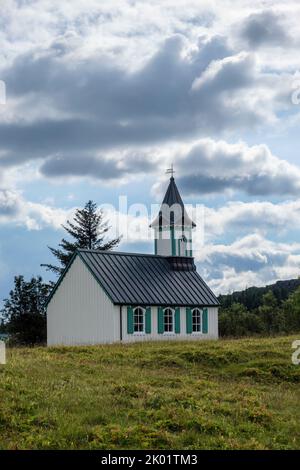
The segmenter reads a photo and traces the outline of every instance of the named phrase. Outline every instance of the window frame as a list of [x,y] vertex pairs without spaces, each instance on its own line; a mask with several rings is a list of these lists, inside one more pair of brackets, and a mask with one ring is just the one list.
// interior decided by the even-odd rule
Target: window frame
[[[191,310],[191,322],[192,330],[191,334],[194,335],[199,335],[203,334],[203,310],[197,307],[196,307]],[[200,315],[200,329],[199,331],[195,331],[193,330],[194,326],[193,316],[195,311],[198,311]]]
[[[133,335],[145,335],[146,333],[146,309],[142,307],[138,306],[137,306],[133,308]],[[143,319],[143,327],[142,331],[135,331],[135,311],[138,310],[138,309],[142,311]]]
[[[175,309],[174,309],[170,307],[167,307],[163,309],[163,330],[164,328],[163,334],[166,335],[175,335]],[[172,331],[165,331],[165,313],[168,309],[172,314]]]

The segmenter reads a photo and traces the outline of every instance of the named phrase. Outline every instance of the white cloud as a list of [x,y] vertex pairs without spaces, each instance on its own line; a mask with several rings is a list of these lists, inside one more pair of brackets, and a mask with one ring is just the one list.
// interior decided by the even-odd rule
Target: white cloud
[[282,279],[291,279],[299,276],[300,272],[300,243],[280,243],[269,240],[258,234],[252,234],[236,240],[232,243],[227,245],[223,244],[207,245],[196,255],[200,270],[211,286],[218,293],[226,293],[238,290],[242,290],[253,285],[258,286],[263,286],[269,283]]
[[[236,192],[241,192],[253,196],[265,196],[276,195],[281,197],[298,195],[300,190],[300,168],[272,154],[269,148],[265,144],[249,146],[244,142],[233,144],[221,140],[217,141],[206,138],[185,145],[179,143],[175,146],[171,146],[165,152],[165,159],[174,162],[177,173],[177,182],[185,196],[195,196],[222,193],[232,194]],[[162,192],[163,180],[154,185],[153,192],[157,194]]]
[[287,201],[277,204],[265,201],[261,202],[244,202],[240,201],[230,202],[223,206],[218,208],[211,208],[207,207],[205,210],[205,229],[207,238],[211,239],[226,233],[245,233],[254,232],[269,233],[284,236],[292,230],[300,230],[300,199],[291,201]]
[[25,227],[29,230],[39,230],[46,227],[50,227],[54,229],[60,229],[62,224],[74,213],[74,209],[69,209],[67,210],[40,203],[32,202],[25,200],[20,192],[10,189],[0,189],[0,224],[7,225],[11,224]]
[[[1,73],[7,82],[8,102],[0,126],[1,147],[0,152],[0,165],[23,165],[26,161],[41,158],[45,163],[42,170],[56,176],[62,166],[56,165],[58,153],[65,173],[79,167],[78,162],[87,160],[93,174],[95,165],[91,164],[96,155],[111,148],[123,150],[129,146],[141,149],[149,144],[168,143],[185,139],[196,139],[207,134],[219,136],[229,133],[276,126],[290,120],[282,114],[298,114],[291,102],[292,86],[295,75],[295,68],[273,72],[260,57],[260,52],[243,51],[231,40],[232,32],[215,30],[207,18],[207,14],[217,25],[224,7],[221,3],[212,8],[192,1],[188,2],[184,11],[168,2],[162,6],[155,2],[144,2],[142,7],[137,3],[118,1],[110,8],[95,1],[82,2],[74,1],[74,10],[55,2],[57,12],[51,2],[41,0],[37,2],[7,2],[4,11],[4,38],[16,47],[2,59]],[[106,50],[103,38],[103,28],[112,41],[110,50]],[[48,41],[43,41],[37,26],[37,19]],[[241,22],[250,9],[237,15]],[[89,51],[81,51],[90,38]],[[124,36],[129,51],[124,55]],[[151,33],[160,40],[151,42]],[[148,14],[152,11],[159,14],[153,17]],[[98,36],[91,36],[91,31],[97,31]],[[28,33],[21,34],[27,25]],[[16,17],[24,20],[16,24]],[[115,43],[117,39],[120,43],[119,49]],[[141,20],[136,25],[134,18]],[[21,46],[17,40],[22,37]],[[138,45],[138,51],[131,51]]]

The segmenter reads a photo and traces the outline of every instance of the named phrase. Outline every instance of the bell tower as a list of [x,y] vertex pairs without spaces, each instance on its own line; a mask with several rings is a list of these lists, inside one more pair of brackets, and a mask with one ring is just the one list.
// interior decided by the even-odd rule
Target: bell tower
[[175,182],[174,175],[173,165],[167,172],[171,175],[169,184],[159,212],[157,216],[151,224],[151,226],[154,230],[155,254],[168,257],[193,257],[192,244],[192,229],[196,226],[187,213]]

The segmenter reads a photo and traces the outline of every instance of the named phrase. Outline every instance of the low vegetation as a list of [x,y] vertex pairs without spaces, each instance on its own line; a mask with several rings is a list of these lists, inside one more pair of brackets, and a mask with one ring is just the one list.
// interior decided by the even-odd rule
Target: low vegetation
[[218,342],[203,342],[153,343],[88,347],[22,348],[8,349],[8,364],[0,367],[0,449],[241,449],[300,449],[300,367],[291,363],[292,343],[297,336],[262,339],[222,340]]

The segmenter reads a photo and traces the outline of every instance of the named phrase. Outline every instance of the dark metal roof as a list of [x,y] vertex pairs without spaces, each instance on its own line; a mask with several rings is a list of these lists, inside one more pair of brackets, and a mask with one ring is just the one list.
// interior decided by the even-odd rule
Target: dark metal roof
[[[158,215],[152,223],[151,226],[152,227],[159,225],[182,225],[195,227],[196,225],[191,219],[187,213],[185,207],[174,179],[174,177],[170,177],[170,182],[165,195]],[[170,211],[167,209],[173,207],[173,220],[170,220]]]
[[108,251],[78,250],[78,254],[96,280],[103,288],[114,304],[123,305],[198,306],[219,306],[218,300],[196,271],[177,271],[173,270],[167,258],[156,255],[114,252]]
[[178,204],[184,207],[184,205],[181,197],[176,184],[175,181],[174,177],[170,177],[170,182],[163,200],[163,204],[167,204],[167,205],[171,206],[174,204]]

